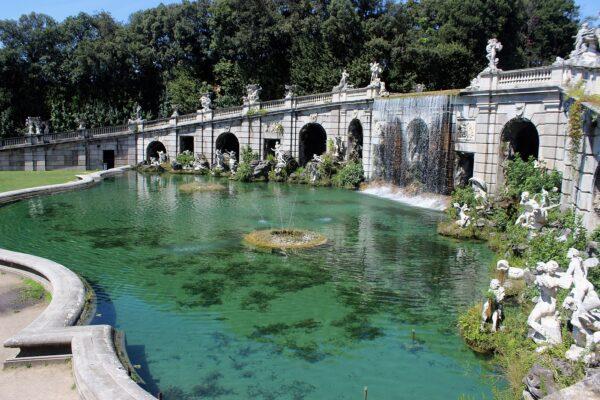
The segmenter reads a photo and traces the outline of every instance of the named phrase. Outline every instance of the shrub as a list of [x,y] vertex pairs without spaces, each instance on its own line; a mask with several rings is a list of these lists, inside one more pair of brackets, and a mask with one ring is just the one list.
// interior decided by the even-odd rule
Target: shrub
[[194,155],[191,151],[187,150],[177,155],[176,160],[177,162],[183,166],[191,166],[195,160],[195,156]]
[[476,304],[459,316],[458,323],[459,332],[467,344],[474,350],[480,353],[491,353],[495,351],[496,346],[494,340],[494,335],[486,331],[482,331],[480,328],[481,322],[481,304]]
[[544,189],[551,192],[554,187],[560,189],[562,181],[562,175],[557,171],[549,171],[544,168],[536,168],[534,164],[535,160],[532,156],[528,161],[523,161],[517,154],[513,160],[508,160],[506,170],[506,188],[507,195],[513,198],[519,198],[522,192],[527,191],[532,194],[539,193]]
[[322,180],[323,179],[329,181],[334,173],[336,172],[336,169],[333,158],[330,154],[326,154],[321,157],[323,161],[319,164],[318,169]]
[[238,166],[237,170],[234,176],[236,180],[238,180],[242,182],[250,182],[252,179],[253,174],[253,170],[250,164],[245,162],[241,162]]
[[333,176],[332,181],[334,186],[351,189],[356,189],[364,179],[364,173],[363,168],[361,162],[350,161],[336,174]]
[[245,146],[247,147],[242,148],[240,158],[241,162],[239,163],[245,163],[249,164],[253,161],[258,159],[258,153],[254,152],[250,146]]

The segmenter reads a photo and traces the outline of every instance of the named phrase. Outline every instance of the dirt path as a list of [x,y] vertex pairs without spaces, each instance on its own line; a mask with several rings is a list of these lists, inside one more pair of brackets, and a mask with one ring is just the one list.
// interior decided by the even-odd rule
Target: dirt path
[[[0,400],[77,400],[78,396],[74,384],[70,363],[65,363],[13,368],[9,368],[0,370]],[[18,349],[9,349],[1,346],[4,341],[25,327],[37,317],[46,308],[46,303],[42,300],[36,302],[31,300],[23,300],[21,294],[23,283],[22,278],[16,275],[0,271],[0,364],[18,353]]]

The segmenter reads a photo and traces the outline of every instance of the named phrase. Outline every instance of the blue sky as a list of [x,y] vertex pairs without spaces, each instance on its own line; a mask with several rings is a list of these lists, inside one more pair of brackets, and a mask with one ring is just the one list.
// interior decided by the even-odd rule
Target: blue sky
[[[0,0],[0,19],[17,19],[20,15],[32,12],[33,11],[50,15],[56,19],[61,20],[70,15],[74,15],[82,11],[89,13],[93,13],[99,11],[109,11],[117,20],[126,21],[131,13],[138,10],[155,6],[161,3],[178,3],[180,0],[105,0],[101,1],[93,0]],[[599,0],[575,0],[580,6],[582,16],[597,16],[600,9]]]

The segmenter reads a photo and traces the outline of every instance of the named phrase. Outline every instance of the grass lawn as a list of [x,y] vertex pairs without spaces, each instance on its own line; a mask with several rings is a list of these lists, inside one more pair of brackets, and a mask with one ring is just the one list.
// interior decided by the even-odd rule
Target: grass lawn
[[55,170],[51,171],[0,171],[0,192],[8,191],[45,185],[63,183],[76,180],[77,179],[75,175],[86,174],[94,171],[68,170]]

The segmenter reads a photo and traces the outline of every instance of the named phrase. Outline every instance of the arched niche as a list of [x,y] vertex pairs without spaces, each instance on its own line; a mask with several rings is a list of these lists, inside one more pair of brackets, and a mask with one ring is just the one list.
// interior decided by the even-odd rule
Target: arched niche
[[166,153],[166,148],[162,142],[158,141],[153,141],[147,146],[146,153],[146,160],[149,162],[151,158],[159,159],[158,152],[162,152]]
[[502,130],[501,137],[501,147],[503,159],[513,159],[518,153],[520,158],[526,161],[531,157],[538,158],[539,148],[539,137],[537,129],[530,120],[522,118],[514,118],[506,123]]
[[301,166],[303,166],[312,159],[314,154],[321,155],[325,153],[327,149],[327,135],[323,127],[317,123],[308,123],[300,131],[299,138],[300,136],[299,149],[299,162]]
[[363,130],[362,125],[358,119],[353,119],[350,123],[348,129],[348,137],[347,150],[350,158],[362,159],[363,139]]
[[238,138],[234,134],[230,132],[226,132],[219,135],[216,140],[215,147],[216,150],[220,150],[221,152],[226,153],[234,151],[236,155],[236,159],[239,160],[240,152],[240,147]]

